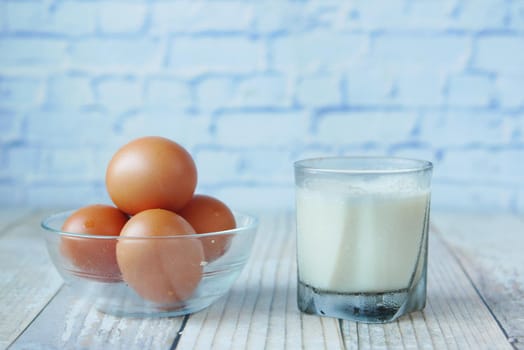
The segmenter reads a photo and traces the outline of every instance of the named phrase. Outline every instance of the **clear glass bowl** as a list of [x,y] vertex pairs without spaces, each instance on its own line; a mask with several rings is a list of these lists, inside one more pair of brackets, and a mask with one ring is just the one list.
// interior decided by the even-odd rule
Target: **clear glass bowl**
[[[111,236],[103,236],[62,232],[61,227],[68,216],[74,212],[73,210],[52,215],[44,219],[41,223],[48,252],[55,266],[67,285],[74,290],[75,295],[90,299],[100,311],[117,316],[140,317],[154,317],[177,316],[193,313],[206,308],[228,292],[244,267],[250,255],[258,224],[257,219],[250,215],[234,212],[237,228],[232,230],[202,234],[142,238]],[[200,262],[203,268],[202,277],[198,285],[190,297],[184,300],[160,304],[143,298],[129,285],[122,278],[121,273],[113,274],[110,278],[83,271],[62,253],[61,245],[64,239],[80,240],[88,244],[104,244],[111,241],[116,242],[126,240],[145,241],[153,239],[165,241],[170,244],[175,240],[206,240],[215,239],[227,240],[228,244],[224,254],[215,260]],[[178,273],[172,270],[168,273]]]

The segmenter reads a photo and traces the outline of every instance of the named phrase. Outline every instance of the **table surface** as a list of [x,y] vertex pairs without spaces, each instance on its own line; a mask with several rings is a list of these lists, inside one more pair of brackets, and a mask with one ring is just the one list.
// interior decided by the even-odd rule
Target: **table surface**
[[294,221],[291,213],[260,213],[260,225],[253,252],[248,264],[230,292],[207,309],[186,317],[140,319],[115,317],[101,313],[81,299],[75,298],[52,266],[40,235],[39,222],[49,211],[3,209],[0,213],[0,348],[25,349],[263,349],[475,349],[524,349],[524,218],[513,215],[481,215],[458,213],[433,213],[429,243],[428,298],[425,311],[413,313],[389,324],[371,325],[301,314],[296,307],[296,274]]

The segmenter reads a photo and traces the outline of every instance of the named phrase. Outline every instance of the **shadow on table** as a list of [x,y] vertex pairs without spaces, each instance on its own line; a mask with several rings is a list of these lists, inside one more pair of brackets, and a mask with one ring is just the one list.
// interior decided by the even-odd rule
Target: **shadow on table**
[[245,288],[237,284],[224,296],[207,309],[203,311],[207,313],[206,318],[209,320],[215,318],[221,318],[223,313],[234,315],[238,315],[248,313],[250,314],[255,313],[268,314],[277,309],[291,310],[298,313],[299,311],[296,305],[296,287],[278,283],[273,286],[264,285],[262,284],[246,285]]

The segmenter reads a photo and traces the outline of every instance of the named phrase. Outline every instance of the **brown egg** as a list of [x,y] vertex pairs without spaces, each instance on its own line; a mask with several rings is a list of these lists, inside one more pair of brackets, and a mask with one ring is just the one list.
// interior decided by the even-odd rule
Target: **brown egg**
[[[185,237],[184,235],[196,233],[190,224],[178,215],[170,211],[162,209],[149,209],[141,212],[132,217],[122,229],[121,235],[124,239],[119,240],[116,250],[118,263],[124,280],[141,296],[145,299],[162,304],[167,304],[183,301],[189,298],[197,287],[202,277],[202,263],[204,259],[202,244],[198,239]],[[180,236],[176,238],[161,238],[164,236]]]
[[197,183],[197,173],[195,164],[191,156],[182,146],[166,138],[150,136],[137,139],[127,144],[117,151],[109,163],[106,173],[106,185],[108,193],[117,207],[128,214],[135,214],[146,209],[160,208],[175,211],[186,205],[192,197]]
[[[236,225],[235,219],[230,209],[221,201],[211,196],[196,194],[185,207],[178,212],[182,217],[188,221],[198,234],[207,233],[234,229]],[[230,245],[231,236],[227,235],[216,235],[218,236],[205,237],[201,239],[203,244],[205,256],[207,261],[213,261],[223,255]]]
[[[80,271],[73,272],[82,276],[105,281],[117,281],[121,279],[116,257],[116,239],[79,238],[81,237],[61,236],[60,250],[63,255],[70,260],[73,265],[77,267]],[[128,220],[128,216],[116,208],[111,206],[98,204],[84,207],[76,211],[66,219],[62,227],[62,231],[72,233],[77,233],[107,236],[118,236],[122,228]]]

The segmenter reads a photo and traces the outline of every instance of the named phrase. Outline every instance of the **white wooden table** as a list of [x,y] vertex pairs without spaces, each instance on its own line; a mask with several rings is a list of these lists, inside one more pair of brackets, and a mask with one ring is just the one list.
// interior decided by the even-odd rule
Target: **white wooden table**
[[294,224],[292,213],[260,214],[261,222],[251,259],[230,293],[204,311],[185,317],[153,319],[118,318],[100,313],[88,303],[72,295],[52,266],[40,236],[39,221],[50,211],[13,210],[0,210],[0,348],[25,349],[253,349],[510,349],[524,349],[524,218],[511,215],[482,215],[433,213],[428,278],[428,300],[426,309],[386,325],[369,325],[301,314],[296,307],[296,277]]

